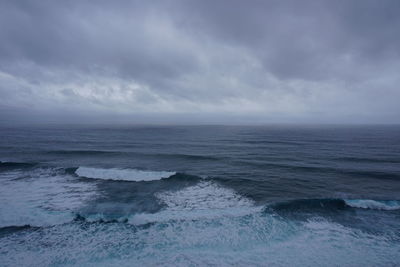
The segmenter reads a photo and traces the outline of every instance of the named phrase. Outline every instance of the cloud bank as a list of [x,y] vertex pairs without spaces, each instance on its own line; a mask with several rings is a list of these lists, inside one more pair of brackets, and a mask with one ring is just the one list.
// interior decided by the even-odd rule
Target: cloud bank
[[274,122],[383,123],[400,123],[400,2],[396,0],[310,1],[244,1],[230,0],[196,1],[192,0],[140,1],[6,1],[0,1],[0,122],[116,122],[139,123],[264,123]]

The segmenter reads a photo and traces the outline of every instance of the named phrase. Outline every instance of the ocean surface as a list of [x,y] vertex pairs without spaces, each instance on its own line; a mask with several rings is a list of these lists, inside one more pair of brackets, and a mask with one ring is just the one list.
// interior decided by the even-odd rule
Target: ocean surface
[[0,266],[400,266],[400,126],[298,126],[265,126],[84,126],[0,127]]

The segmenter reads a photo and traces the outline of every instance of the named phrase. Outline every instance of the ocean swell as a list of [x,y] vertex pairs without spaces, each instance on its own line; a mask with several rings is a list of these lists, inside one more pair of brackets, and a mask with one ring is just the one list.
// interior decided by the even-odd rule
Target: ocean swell
[[20,162],[0,161],[0,170],[18,169],[29,168],[33,167],[38,164],[35,163],[21,162]]
[[268,206],[270,208],[275,211],[280,212],[315,212],[322,211],[329,212],[327,211],[334,212],[353,208],[362,209],[383,210],[387,210],[387,211],[400,209],[400,201],[394,200],[382,200],[360,199],[297,199],[289,201],[276,203]]

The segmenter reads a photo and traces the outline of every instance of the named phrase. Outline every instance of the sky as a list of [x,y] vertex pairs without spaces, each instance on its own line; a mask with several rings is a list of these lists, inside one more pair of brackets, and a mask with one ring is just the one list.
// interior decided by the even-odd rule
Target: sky
[[218,0],[108,1],[0,0],[0,123],[114,123],[209,124],[323,123],[400,123],[400,0],[317,0],[313,1],[259,0]]

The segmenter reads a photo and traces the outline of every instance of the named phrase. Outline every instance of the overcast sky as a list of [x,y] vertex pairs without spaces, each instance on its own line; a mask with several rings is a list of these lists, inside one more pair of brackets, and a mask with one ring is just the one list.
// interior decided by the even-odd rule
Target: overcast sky
[[400,0],[272,1],[201,0],[163,1],[49,1],[0,0],[0,122],[68,122],[187,123],[277,123],[281,122],[308,123],[400,123]]

